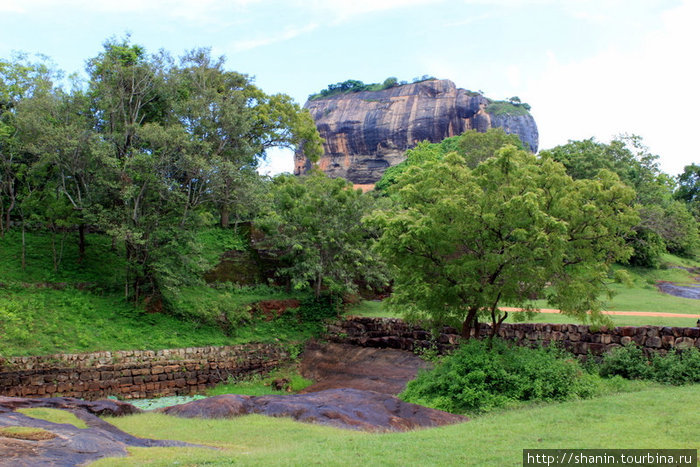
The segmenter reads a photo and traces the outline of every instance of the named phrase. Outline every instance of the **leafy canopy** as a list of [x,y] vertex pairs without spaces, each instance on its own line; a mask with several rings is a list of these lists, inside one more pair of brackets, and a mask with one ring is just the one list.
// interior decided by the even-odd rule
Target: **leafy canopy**
[[452,153],[437,161],[430,160],[409,168],[389,190],[398,200],[397,209],[376,214],[372,221],[384,230],[377,247],[392,268],[395,286],[388,306],[406,311],[411,318],[431,318],[436,323],[462,323],[462,336],[469,337],[478,317],[488,316],[496,327],[506,316],[498,307],[504,305],[533,309],[532,300],[546,290],[549,303],[585,321],[587,311],[592,311],[591,320],[601,321],[599,293],[606,290],[609,265],[616,260],[628,258],[630,251],[623,238],[639,219],[633,206],[634,192],[609,171],[601,171],[596,180],[574,180],[566,174],[564,166],[550,158],[539,158],[513,146],[506,146],[473,170],[467,167],[464,157]]
[[508,144],[512,145],[519,149],[525,149],[522,142],[517,134],[509,134],[500,128],[492,128],[483,133],[476,130],[468,130],[460,135],[444,139],[438,143],[421,142],[415,147],[406,151],[406,159],[398,165],[388,168],[375,186],[376,190],[386,192],[389,186],[393,185],[401,174],[407,171],[409,167],[421,164],[429,160],[434,161],[442,160],[448,153],[455,152],[464,158],[468,167],[474,168],[480,163],[494,156],[497,150]]
[[357,279],[361,279],[369,284],[382,285],[386,280],[380,263],[370,247],[371,235],[362,223],[362,218],[370,211],[372,199],[358,190],[353,190],[352,184],[342,179],[331,179],[320,171],[303,177],[284,175],[274,178],[272,190],[272,208],[259,222],[272,249],[278,252],[287,265],[277,272],[281,275],[287,277],[295,288],[303,289],[312,284],[317,297],[325,287],[337,294],[355,291]]

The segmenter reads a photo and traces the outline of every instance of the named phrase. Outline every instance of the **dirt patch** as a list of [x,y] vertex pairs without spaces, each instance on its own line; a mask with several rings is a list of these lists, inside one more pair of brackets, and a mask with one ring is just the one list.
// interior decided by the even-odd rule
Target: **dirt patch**
[[283,300],[267,300],[258,302],[252,306],[254,313],[264,316],[265,320],[270,321],[282,315],[289,309],[298,308],[301,304],[299,300],[295,299],[287,299]]
[[373,391],[395,395],[403,391],[408,381],[414,379],[420,369],[427,368],[431,365],[411,352],[391,349],[368,348],[343,344],[329,344],[321,345],[312,341],[306,348],[302,356],[301,369],[302,376],[317,382],[304,389],[301,393],[307,393],[329,389],[342,388],[350,388]]
[[41,441],[56,438],[55,434],[39,428],[19,427],[0,428],[0,437],[24,440],[33,441]]

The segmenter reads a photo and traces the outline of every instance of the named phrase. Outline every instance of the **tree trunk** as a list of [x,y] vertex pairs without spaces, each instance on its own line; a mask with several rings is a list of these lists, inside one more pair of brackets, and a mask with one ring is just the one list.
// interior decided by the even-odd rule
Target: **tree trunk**
[[473,324],[476,319],[477,311],[478,313],[478,308],[474,307],[470,308],[465,319],[462,324],[461,335],[462,338],[467,340],[471,338]]
[[57,272],[58,269],[57,254],[55,242],[56,233],[54,228],[51,233],[51,244],[52,248],[53,266],[53,272]]
[[492,313],[492,324],[490,336],[490,340],[494,340],[492,339],[497,336],[500,329],[500,327],[503,322],[508,317],[508,313],[504,311],[504,315],[497,320],[495,318],[495,313]]
[[223,206],[220,210],[220,224],[222,228],[228,228],[230,223],[230,212],[228,208]]
[[85,224],[81,223],[78,227],[79,235],[79,253],[78,262],[81,263],[83,262],[85,254]]
[[320,297],[321,292],[322,278],[321,273],[318,273],[315,286],[315,296],[316,298]]
[[26,268],[26,252],[25,223],[23,218],[22,221],[22,249],[21,256],[22,256],[21,260],[22,270],[24,271]]

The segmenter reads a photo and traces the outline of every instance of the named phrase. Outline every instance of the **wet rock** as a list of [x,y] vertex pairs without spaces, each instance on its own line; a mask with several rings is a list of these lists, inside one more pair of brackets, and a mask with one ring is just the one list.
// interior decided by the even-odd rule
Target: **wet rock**
[[420,369],[430,368],[430,364],[411,352],[398,350],[364,347],[342,344],[330,344],[320,345],[316,343],[310,343],[302,356],[301,371],[302,376],[317,382],[301,391],[305,393],[338,388],[350,388],[373,391],[395,395],[403,391],[407,382],[415,378]]
[[[40,404],[48,399],[22,399],[15,402],[3,397],[1,401],[4,412],[0,413],[0,427],[28,427],[40,429],[55,436],[35,437],[38,439],[12,439],[0,435],[0,466],[24,467],[51,466],[76,466],[107,457],[122,457],[128,454],[127,447],[158,447],[197,446],[191,444],[177,441],[157,440],[138,438],[122,431],[82,408],[61,408],[71,412],[86,423],[88,428],[78,428],[69,424],[59,424],[35,418],[13,411],[9,407],[43,407],[60,408],[55,405]],[[88,406],[96,412],[100,412],[99,406]]]
[[675,296],[685,298],[696,299],[700,299],[700,283],[682,283],[662,282],[657,283],[657,287],[661,292]]
[[249,414],[259,414],[276,417],[289,417],[296,420],[347,429],[367,431],[405,431],[420,428],[434,427],[468,421],[465,417],[404,402],[393,396],[376,392],[353,389],[334,389],[305,394],[287,395],[249,396],[231,394],[216,396],[158,410],[165,414],[188,418],[226,418]]
[[81,399],[65,397],[39,398],[30,398],[6,397],[0,396],[0,413],[13,411],[19,408],[35,408],[39,407],[44,408],[69,409],[69,410],[80,409],[97,416],[120,416],[133,414],[141,412],[138,408],[130,404],[116,400],[106,399],[95,401],[86,401]]

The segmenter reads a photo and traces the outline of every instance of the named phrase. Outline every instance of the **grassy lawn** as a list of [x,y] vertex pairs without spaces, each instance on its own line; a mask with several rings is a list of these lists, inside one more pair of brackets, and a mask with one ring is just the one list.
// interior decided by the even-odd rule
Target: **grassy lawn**
[[181,419],[152,413],[109,419],[111,423],[136,436],[180,440],[212,446],[219,450],[188,448],[133,448],[129,458],[112,458],[96,462],[93,466],[151,465],[361,465],[521,465],[523,448],[699,448],[700,428],[694,403],[700,399],[700,384],[682,387],[653,386],[637,392],[610,395],[590,400],[536,406],[532,405],[477,417],[464,424],[404,433],[372,434],[335,429],[262,416],[250,416],[226,420]]

